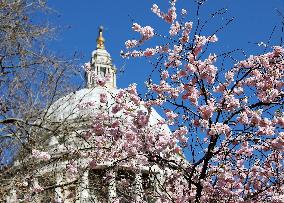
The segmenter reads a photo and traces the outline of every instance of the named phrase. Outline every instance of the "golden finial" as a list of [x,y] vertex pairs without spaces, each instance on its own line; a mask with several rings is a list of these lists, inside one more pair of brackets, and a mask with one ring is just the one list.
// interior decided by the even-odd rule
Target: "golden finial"
[[103,28],[101,25],[99,28],[99,35],[97,39],[97,48],[100,49],[105,49],[105,48],[104,44],[105,40],[103,37]]

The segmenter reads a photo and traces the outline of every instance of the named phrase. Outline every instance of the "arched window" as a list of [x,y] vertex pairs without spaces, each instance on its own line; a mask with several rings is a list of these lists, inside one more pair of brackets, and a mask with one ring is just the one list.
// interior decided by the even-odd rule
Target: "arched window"
[[106,67],[100,67],[100,75],[103,77],[107,76],[106,75]]

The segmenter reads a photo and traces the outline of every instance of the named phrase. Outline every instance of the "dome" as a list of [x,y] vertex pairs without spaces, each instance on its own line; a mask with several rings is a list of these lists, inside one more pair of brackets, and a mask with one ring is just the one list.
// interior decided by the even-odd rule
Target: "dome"
[[[76,119],[76,120],[81,119],[90,118],[100,112],[107,111],[111,114],[111,109],[114,104],[115,106],[115,97],[121,90],[116,88],[116,68],[112,63],[112,59],[110,55],[105,48],[103,34],[103,30],[101,26],[99,30],[99,35],[97,39],[97,48],[92,53],[90,62],[85,64],[84,67],[86,74],[86,88],[80,90],[72,93],[60,99],[50,106],[48,110],[47,115],[48,119],[54,122],[70,121]],[[153,126],[163,119],[154,109],[151,109],[149,120],[149,125]],[[107,102],[103,105],[100,101],[100,94],[105,94]],[[168,133],[165,134],[170,134],[170,130],[166,124],[161,127]],[[141,106],[138,110],[146,111],[145,107]],[[130,97],[128,101],[123,101],[126,103],[130,103]]]
[[[115,99],[116,95],[120,92],[120,89],[103,87],[96,87],[91,89],[85,88],[70,94],[62,98],[57,101],[52,105],[50,107],[47,114],[49,120],[51,120],[54,122],[59,122],[90,118],[90,119],[98,113],[105,111],[109,111],[110,114],[112,114],[111,109],[115,104]],[[149,125],[153,126],[163,119],[152,107],[151,112],[149,119]],[[100,95],[104,93],[107,97],[107,103],[103,104],[100,101]],[[163,125],[164,130],[170,135],[170,130],[167,125]],[[138,109],[146,112],[146,107],[142,106]],[[130,102],[129,100],[124,102]]]
[[120,90],[113,88],[95,87],[97,88],[85,88],[69,94],[65,97],[61,98],[51,105],[48,111],[48,119],[57,122],[61,122],[65,120],[70,120],[82,118],[91,117],[101,109],[100,94],[106,94],[108,102],[106,108],[108,108],[114,104],[114,97]]
[[[62,123],[64,122],[76,124],[78,129],[84,122],[84,129],[92,123],[98,114],[102,114],[107,112],[110,116],[117,117],[128,120],[134,118],[119,112],[112,113],[112,108],[117,104],[115,98],[125,90],[116,88],[116,69],[112,63],[112,60],[110,55],[105,48],[104,43],[104,39],[102,35],[102,29],[99,30],[99,36],[97,40],[97,49],[93,51],[90,62],[85,64],[84,67],[86,74],[86,87],[75,92],[71,93],[52,104],[47,111],[47,119],[53,123]],[[156,126],[164,119],[152,108],[150,108],[148,120],[148,126]],[[169,128],[165,123],[154,130],[157,133],[161,133],[165,135],[164,139],[169,139],[171,132]],[[145,112],[149,110],[144,105],[135,106],[135,111],[140,111]],[[55,136],[51,136],[49,145],[53,145],[58,143],[56,140]],[[123,103],[127,104],[131,103],[131,97],[125,97]],[[106,102],[102,103],[101,101],[101,95],[104,95]],[[86,132],[86,129],[82,130]]]

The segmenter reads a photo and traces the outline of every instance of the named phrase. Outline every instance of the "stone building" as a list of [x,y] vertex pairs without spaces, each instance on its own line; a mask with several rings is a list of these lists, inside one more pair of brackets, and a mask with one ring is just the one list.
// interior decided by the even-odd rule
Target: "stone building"
[[[71,158],[76,164],[80,170],[75,178],[71,176],[66,175],[67,168],[71,164],[68,156],[68,152],[75,150],[81,151],[93,147],[87,142],[81,136],[89,125],[91,116],[99,111],[106,111],[114,103],[113,98],[118,92],[116,84],[116,69],[112,62],[112,58],[105,48],[103,34],[103,30],[100,28],[97,40],[97,47],[92,53],[90,62],[85,66],[86,74],[86,88],[74,92],[58,100],[48,109],[47,113],[49,122],[47,126],[56,126],[56,130],[51,133],[47,133],[47,152],[53,158],[44,164],[34,164],[34,174],[31,180],[26,180],[26,186],[31,184],[34,189],[31,196],[27,197],[23,194],[19,194],[17,187],[10,191],[10,195],[7,198],[7,202],[58,202],[71,203],[96,202],[100,203],[111,202],[119,202],[123,203],[132,202],[155,202],[160,192],[159,185],[163,179],[163,173],[158,167],[154,166],[139,165],[139,162],[134,168],[126,163],[114,165],[110,160],[103,160],[94,167],[89,167],[91,161],[88,157],[84,158],[78,158],[73,154]],[[154,125],[162,118],[153,108],[148,122]],[[104,93],[107,95],[108,105],[102,109],[100,105],[100,93]],[[170,130],[166,124],[156,131],[163,131],[169,139],[170,134]],[[98,86],[98,80],[102,80],[108,76],[105,87]],[[15,163],[15,167],[20,167],[20,163]],[[31,193],[30,189],[26,189],[28,193]]]

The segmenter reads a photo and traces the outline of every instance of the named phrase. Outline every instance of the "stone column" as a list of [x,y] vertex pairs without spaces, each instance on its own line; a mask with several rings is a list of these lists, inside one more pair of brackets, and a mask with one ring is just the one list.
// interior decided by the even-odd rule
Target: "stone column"
[[135,189],[134,187],[135,202],[137,202],[138,203],[143,201],[143,189],[142,180],[143,182],[142,177],[142,173],[140,172],[138,173],[136,173],[135,176]]
[[61,172],[57,172],[56,176],[56,180],[55,195],[55,201],[59,203],[63,202],[63,198],[62,187],[57,187],[63,184],[63,173]]
[[113,87],[116,88],[116,69],[114,69],[113,72]]
[[80,178],[79,186],[77,190],[77,194],[76,203],[85,203],[89,202],[89,176],[88,178],[89,174],[89,172],[87,169],[82,175],[81,180]]
[[116,181],[115,179],[116,175],[115,171],[111,170],[108,173],[109,179],[109,183],[108,190],[109,198],[108,202],[111,203],[113,203],[115,200],[117,196],[116,191]]

